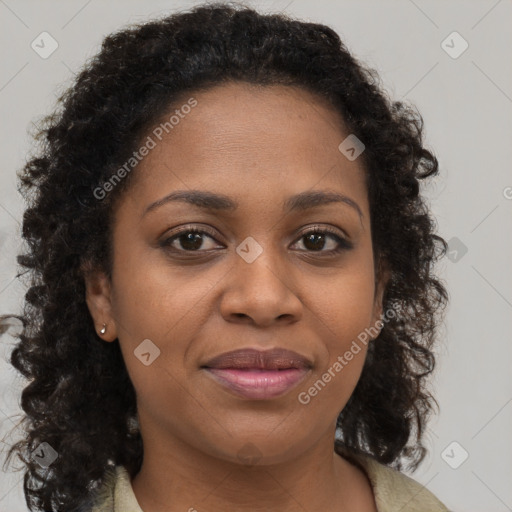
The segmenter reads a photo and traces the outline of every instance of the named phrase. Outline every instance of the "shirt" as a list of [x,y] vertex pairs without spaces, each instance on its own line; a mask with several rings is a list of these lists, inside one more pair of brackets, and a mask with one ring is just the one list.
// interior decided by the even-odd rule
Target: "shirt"
[[[373,491],[378,512],[450,512],[447,508],[429,491],[425,487],[406,475],[380,463],[368,456],[351,454],[347,458],[361,468],[366,474],[370,482]],[[117,466],[108,472],[104,485],[98,493],[92,512],[143,512],[134,495],[129,474],[123,466]]]

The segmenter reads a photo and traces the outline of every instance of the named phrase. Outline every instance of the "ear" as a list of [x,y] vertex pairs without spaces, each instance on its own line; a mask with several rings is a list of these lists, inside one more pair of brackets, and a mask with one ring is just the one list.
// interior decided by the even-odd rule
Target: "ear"
[[[117,329],[112,307],[111,296],[111,284],[110,280],[103,271],[91,269],[89,265],[83,267],[86,295],[86,302],[89,310],[94,322],[97,334],[103,339],[110,342],[117,339]],[[99,331],[104,327],[104,323],[106,327],[104,335]]]
[[385,291],[391,275],[391,273],[388,267],[385,262],[380,262],[378,268],[375,281],[374,307],[373,312],[372,325],[380,325],[382,324],[377,324],[382,317],[383,313],[383,299]]

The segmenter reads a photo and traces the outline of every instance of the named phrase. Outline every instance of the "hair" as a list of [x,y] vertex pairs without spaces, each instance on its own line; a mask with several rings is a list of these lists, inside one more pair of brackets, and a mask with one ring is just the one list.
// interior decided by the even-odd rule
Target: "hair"
[[[360,380],[337,420],[335,448],[366,454],[381,463],[401,470],[403,460],[414,471],[428,451],[422,443],[428,418],[438,405],[426,385],[435,364],[433,348],[448,293],[433,271],[434,262],[447,253],[446,241],[435,233],[436,225],[420,192],[420,181],[438,173],[438,160],[423,144],[423,119],[415,107],[388,98],[376,71],[359,63],[332,29],[320,24],[295,20],[283,14],[263,14],[243,5],[214,3],[128,27],[105,37],[100,52],[87,62],[69,89],[58,100],[56,110],[41,121],[36,139],[41,143],[18,175],[18,188],[27,203],[21,232],[26,245],[16,261],[25,270],[16,277],[29,275],[22,315],[2,315],[4,327],[9,318],[18,318],[23,326],[10,357],[11,364],[29,381],[21,395],[24,437],[9,449],[7,460],[15,453],[24,464],[24,493],[30,511],[77,511],[90,501],[91,490],[103,483],[110,467],[124,464],[132,478],[140,470],[143,454],[142,438],[136,423],[136,396],[117,341],[106,344],[97,334],[85,298],[85,269],[100,269],[111,277],[113,208],[131,180],[130,174],[100,201],[94,191],[109,180],[137,148],[164,113],[190,93],[235,81],[259,85],[285,85],[309,91],[340,115],[346,128],[366,145],[361,157],[366,176],[377,275],[385,266],[390,274],[383,295],[383,311],[393,308],[398,312],[386,321],[376,340],[370,343]],[[60,455],[48,468],[42,468],[30,455],[44,441]]]

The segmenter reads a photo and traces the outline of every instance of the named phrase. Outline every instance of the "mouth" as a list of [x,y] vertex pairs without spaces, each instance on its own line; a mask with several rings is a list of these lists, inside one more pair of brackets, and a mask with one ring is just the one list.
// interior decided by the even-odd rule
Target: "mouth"
[[276,349],[265,351],[260,351],[252,349],[245,349],[222,354],[212,359],[201,367],[214,381],[238,396],[255,400],[264,400],[279,397],[286,393],[299,384],[311,370],[312,364],[308,359],[294,352],[283,349]]

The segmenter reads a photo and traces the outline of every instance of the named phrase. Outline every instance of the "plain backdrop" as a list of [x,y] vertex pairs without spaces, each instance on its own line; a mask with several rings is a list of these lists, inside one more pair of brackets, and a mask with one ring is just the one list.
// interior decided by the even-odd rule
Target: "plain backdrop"
[[[376,1],[278,0],[245,2],[266,12],[284,11],[293,16],[331,25],[356,56],[378,71],[391,97],[415,104],[425,120],[427,145],[437,154],[442,173],[424,190],[438,223],[439,232],[450,244],[450,255],[437,267],[450,292],[450,303],[438,345],[438,366],[431,385],[440,405],[440,413],[431,420],[426,438],[429,455],[413,477],[434,492],[452,511],[501,512],[512,510],[512,442],[511,438],[512,410],[511,344],[512,314],[512,142],[512,24],[512,2],[508,0],[464,1],[396,0]],[[24,205],[16,189],[16,173],[30,152],[32,123],[53,109],[57,97],[68,85],[85,60],[96,53],[104,36],[126,24],[196,5],[190,1],[21,0],[0,0],[0,31],[2,60],[0,86],[1,131],[0,204],[0,313],[20,312],[24,290],[15,278],[20,226]],[[7,446],[17,435],[6,436],[19,419],[19,395],[24,383],[7,362],[14,338],[4,336],[0,349],[0,430],[2,463]],[[27,511],[22,490],[22,472],[0,472],[0,511],[19,512]],[[59,46],[45,59],[30,46],[46,31]]]

